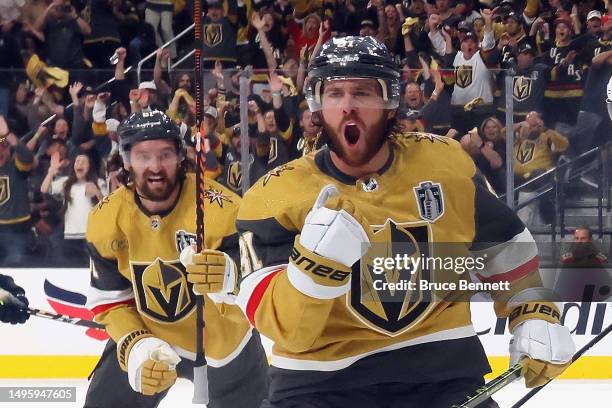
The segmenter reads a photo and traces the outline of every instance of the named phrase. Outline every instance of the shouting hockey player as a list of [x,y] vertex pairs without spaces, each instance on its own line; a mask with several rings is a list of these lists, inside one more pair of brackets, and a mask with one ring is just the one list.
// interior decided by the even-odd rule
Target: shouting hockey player
[[[196,356],[196,298],[179,258],[181,251],[196,241],[196,192],[194,175],[185,173],[183,140],[177,126],[161,111],[132,113],[118,128],[120,149],[129,182],[101,201],[90,215],[86,237],[91,257],[91,290],[87,306],[94,312],[96,321],[105,325],[111,340],[95,371],[87,394],[86,407],[155,407],[178,377],[175,366],[179,363],[192,367]],[[207,296],[204,309],[205,329],[204,338],[206,359],[208,366],[208,384],[194,384],[208,388],[210,400],[208,407],[256,407],[265,396],[267,362],[258,335],[253,331],[237,306],[227,306],[220,311]],[[205,195],[205,246],[218,255],[202,262],[205,266],[220,267],[235,275],[238,244],[235,220],[240,198],[212,180],[207,180]]]
[[[399,251],[425,254],[434,243],[459,242],[472,250],[482,251],[496,243],[479,276],[482,282],[509,281],[510,292],[492,293],[499,316],[510,316],[509,327],[513,335],[511,359],[522,361],[527,386],[539,385],[563,371],[575,348],[568,329],[560,325],[557,306],[549,301],[528,302],[538,298],[540,284],[536,243],[515,214],[487,190],[477,175],[474,164],[455,141],[427,134],[398,135],[393,132],[400,95],[399,84],[400,73],[387,49],[371,37],[343,37],[329,40],[310,66],[306,101],[323,128],[321,136],[328,146],[278,168],[261,178],[243,198],[236,223],[241,234],[242,256],[250,261],[252,271],[242,279],[237,301],[254,327],[274,341],[270,372],[270,393],[262,407],[409,407],[449,408],[482,385],[484,374],[491,371],[483,349],[472,326],[469,301],[428,301],[428,293],[406,290],[377,290],[372,282],[392,283],[405,273],[394,269],[378,275],[372,271],[372,251],[385,252],[390,257]],[[422,268],[407,273],[425,278],[433,273]],[[482,406],[495,407],[495,401],[490,400]]]

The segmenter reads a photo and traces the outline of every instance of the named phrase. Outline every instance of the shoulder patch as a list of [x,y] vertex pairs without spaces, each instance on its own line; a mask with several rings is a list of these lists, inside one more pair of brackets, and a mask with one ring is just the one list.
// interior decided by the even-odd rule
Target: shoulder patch
[[280,177],[283,172],[293,170],[296,168],[288,164],[283,164],[268,172],[262,179],[263,186],[265,187],[272,178],[273,177]]
[[444,136],[437,135],[432,133],[418,132],[409,132],[405,134],[408,138],[413,138],[416,142],[427,141],[433,143],[437,141],[444,144],[448,144],[448,139]]
[[222,190],[218,190],[212,187],[204,190],[204,198],[209,200],[210,205],[215,203],[219,205],[219,207],[223,208],[225,202],[233,203],[233,202],[229,195],[225,194]]

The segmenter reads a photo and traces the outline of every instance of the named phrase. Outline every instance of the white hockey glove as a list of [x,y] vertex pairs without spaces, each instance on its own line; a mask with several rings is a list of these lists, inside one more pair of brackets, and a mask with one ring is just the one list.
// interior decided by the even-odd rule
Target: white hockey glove
[[568,367],[575,350],[575,345],[571,337],[569,329],[559,323],[559,312],[554,303],[546,302],[532,302],[521,304],[515,307],[510,315],[509,326],[513,336],[510,342],[510,367],[519,362],[523,365],[522,374],[525,379],[525,385],[530,388],[542,385],[559,375]]
[[186,269],[188,282],[192,283],[194,292],[199,295],[206,295],[216,303],[220,303],[235,304],[235,294],[237,291],[237,268],[234,262],[230,256],[222,251],[206,249],[197,254],[192,246],[188,246],[181,251],[180,260]]
[[176,366],[181,360],[179,356],[168,343],[158,338],[153,337],[145,331],[129,333],[117,343],[120,366],[126,362],[129,383],[132,389],[145,395],[153,395],[164,391],[171,387],[177,379]]
[[331,299],[341,296],[350,290],[351,267],[365,254],[371,245],[368,233],[370,229],[367,220],[358,214],[354,206],[350,201],[339,198],[331,206],[336,209],[323,207],[331,197],[339,195],[337,188],[333,185],[327,185],[321,191],[312,209],[306,217],[304,226],[300,234],[296,237],[289,264],[287,268],[288,278],[294,287],[306,295],[321,299]]

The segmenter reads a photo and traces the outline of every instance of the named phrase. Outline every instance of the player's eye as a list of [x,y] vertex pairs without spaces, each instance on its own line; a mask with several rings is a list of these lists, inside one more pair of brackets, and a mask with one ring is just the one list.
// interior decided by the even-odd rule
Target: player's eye
[[341,90],[337,90],[333,89],[335,90],[331,90],[325,94],[327,95],[325,96],[332,98],[339,98],[343,96],[343,92]]

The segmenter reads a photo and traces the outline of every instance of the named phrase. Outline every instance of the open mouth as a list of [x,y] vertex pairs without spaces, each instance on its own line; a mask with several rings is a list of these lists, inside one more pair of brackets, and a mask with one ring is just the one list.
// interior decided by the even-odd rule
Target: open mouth
[[349,145],[354,145],[358,142],[360,137],[360,133],[361,133],[359,128],[356,124],[352,122],[349,122],[345,125],[344,130],[344,135],[345,139]]
[[161,184],[165,182],[165,177],[161,176],[151,176],[147,178],[147,181],[152,184]]

